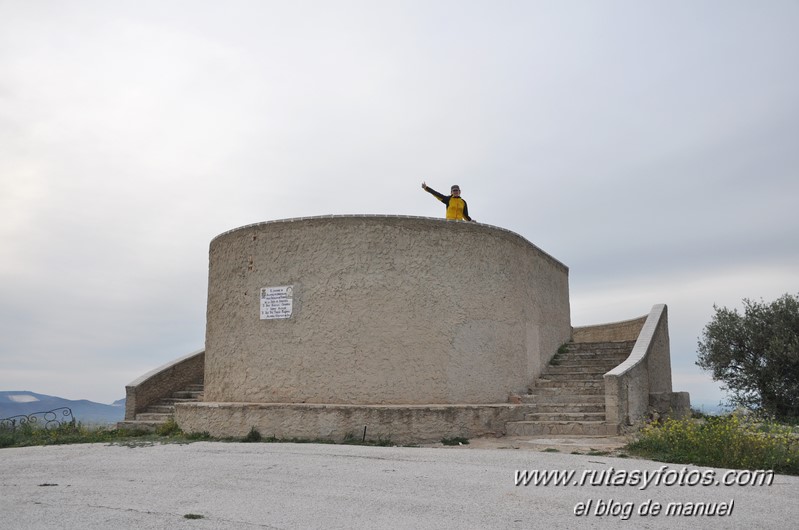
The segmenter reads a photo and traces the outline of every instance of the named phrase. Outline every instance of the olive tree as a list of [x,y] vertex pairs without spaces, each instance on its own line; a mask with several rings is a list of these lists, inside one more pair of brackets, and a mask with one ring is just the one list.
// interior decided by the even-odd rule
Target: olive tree
[[735,309],[719,308],[714,305],[715,314],[705,327],[698,343],[698,366],[712,372],[713,379],[723,383],[723,388],[730,393],[730,403],[759,411],[783,420],[799,418],[799,297],[786,294],[770,304],[753,302],[747,299],[743,300],[744,310],[742,315]]

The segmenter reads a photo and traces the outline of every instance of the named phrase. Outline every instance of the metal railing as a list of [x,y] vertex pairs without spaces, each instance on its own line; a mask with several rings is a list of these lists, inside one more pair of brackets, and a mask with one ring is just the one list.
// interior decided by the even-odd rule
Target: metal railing
[[9,430],[13,431],[24,426],[39,427],[46,429],[50,429],[57,428],[66,423],[74,423],[75,419],[71,409],[67,407],[61,407],[48,411],[36,412],[25,415],[18,415],[0,419],[0,430]]

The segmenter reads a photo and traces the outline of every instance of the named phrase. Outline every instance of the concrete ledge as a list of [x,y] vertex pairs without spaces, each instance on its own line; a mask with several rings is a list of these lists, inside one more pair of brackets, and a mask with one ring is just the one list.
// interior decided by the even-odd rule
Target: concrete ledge
[[353,437],[361,440],[366,426],[366,440],[389,440],[397,444],[436,442],[444,438],[458,437],[471,438],[489,435],[505,435],[505,422],[522,420],[534,407],[516,404],[412,405],[370,405],[198,402],[176,405],[175,420],[184,433],[206,432],[215,437],[244,437],[254,427],[262,436],[283,439],[319,439],[339,442]]

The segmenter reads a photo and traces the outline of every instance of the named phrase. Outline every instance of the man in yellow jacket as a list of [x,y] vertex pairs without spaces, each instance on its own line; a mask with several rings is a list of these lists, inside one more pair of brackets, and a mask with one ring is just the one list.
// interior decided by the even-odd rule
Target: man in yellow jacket
[[446,220],[459,220],[474,221],[469,215],[466,201],[460,197],[460,189],[458,185],[451,186],[451,195],[446,196],[436,191],[429,187],[423,181],[422,188],[433,195],[446,205]]

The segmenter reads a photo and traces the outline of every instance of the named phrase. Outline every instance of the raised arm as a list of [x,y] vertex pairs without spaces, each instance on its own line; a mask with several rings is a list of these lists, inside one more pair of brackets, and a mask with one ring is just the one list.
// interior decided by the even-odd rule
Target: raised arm
[[427,186],[425,182],[422,183],[422,188],[429,193],[433,195],[441,201],[446,203],[448,197]]

